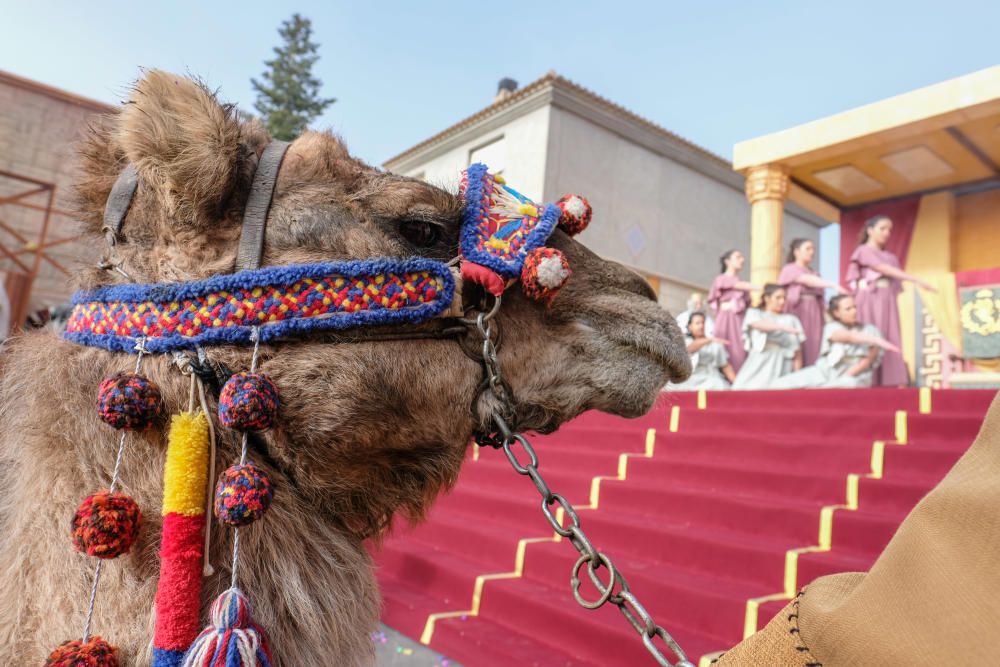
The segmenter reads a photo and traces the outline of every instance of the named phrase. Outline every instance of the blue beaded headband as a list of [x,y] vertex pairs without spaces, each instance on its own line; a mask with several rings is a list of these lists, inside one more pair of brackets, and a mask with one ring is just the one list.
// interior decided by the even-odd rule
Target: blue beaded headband
[[[455,277],[447,264],[423,258],[370,260],[259,268],[188,283],[113,286],[75,293],[65,337],[76,343],[122,352],[134,352],[137,339],[143,339],[147,352],[164,352],[210,345],[249,344],[256,328],[263,342],[309,332],[391,324],[417,324],[436,317],[458,314],[451,308],[458,298]],[[489,174],[484,164],[473,164],[463,175],[461,193],[466,201],[460,240],[462,279],[479,284],[497,297],[520,277],[526,295],[543,300],[549,300],[570,275],[568,263],[558,250],[543,247],[557,224],[571,234],[582,230],[590,220],[590,206],[583,197],[570,196],[542,208],[505,184],[503,178]],[[120,215],[127,211],[127,199]]]

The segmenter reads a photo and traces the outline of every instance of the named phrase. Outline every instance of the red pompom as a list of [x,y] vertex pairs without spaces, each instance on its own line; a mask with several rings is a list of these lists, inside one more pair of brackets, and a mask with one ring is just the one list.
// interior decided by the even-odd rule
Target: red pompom
[[252,464],[233,465],[224,471],[217,482],[214,505],[215,513],[221,522],[231,526],[245,526],[261,518],[270,506],[273,498],[273,488],[267,476],[263,471]]
[[268,429],[275,421],[280,404],[280,400],[277,388],[266,374],[260,373],[239,372],[235,374],[224,384],[219,396],[219,422],[228,428],[243,431],[256,431]]
[[49,656],[44,664],[44,667],[119,667],[118,649],[97,636],[93,636],[85,643],[80,640],[72,640],[65,642],[56,648]]
[[127,553],[135,541],[139,531],[141,520],[141,513],[135,500],[126,494],[101,491],[88,497],[82,502],[73,518],[72,525],[72,536],[74,547],[79,551],[98,558],[109,559]]
[[156,384],[142,375],[130,372],[120,372],[103,380],[100,386],[98,396],[98,413],[101,419],[117,429],[138,430],[145,430],[162,414],[163,404],[160,391]]
[[556,204],[561,212],[558,224],[559,228],[571,236],[575,236],[588,227],[592,217],[592,209],[587,199],[578,195],[564,195]]
[[547,301],[554,297],[555,293],[565,284],[571,274],[568,262],[562,252],[556,249],[545,247],[541,247],[529,252],[526,257],[521,275],[522,291],[530,298],[541,301]]

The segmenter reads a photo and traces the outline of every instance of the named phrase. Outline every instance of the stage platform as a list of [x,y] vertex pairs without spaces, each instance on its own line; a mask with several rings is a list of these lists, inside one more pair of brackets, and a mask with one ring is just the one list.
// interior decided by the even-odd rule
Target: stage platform
[[[867,570],[911,508],[944,476],[973,440],[995,391],[981,390],[868,389],[755,392],[664,393],[651,413],[634,421],[588,412],[549,436],[531,436],[541,461],[540,469],[552,488],[578,507],[583,530],[622,570],[638,598],[680,643],[692,661],[730,647],[766,623],[803,584],[831,572]],[[456,487],[436,504],[427,522],[414,529],[401,525],[375,554],[384,601],[383,622],[467,667],[653,665],[640,640],[614,607],[589,612],[575,604],[568,585],[576,550],[556,538],[541,514],[539,497],[528,479],[514,473],[502,452],[471,449]]]

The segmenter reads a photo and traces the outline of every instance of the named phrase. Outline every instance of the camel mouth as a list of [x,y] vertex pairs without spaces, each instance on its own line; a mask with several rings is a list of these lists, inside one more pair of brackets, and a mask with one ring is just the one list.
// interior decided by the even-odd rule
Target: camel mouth
[[665,371],[665,382],[676,383],[682,382],[688,378],[692,372],[690,360],[690,356],[686,353],[683,337],[678,330],[674,332],[668,332],[662,335],[650,335],[637,339],[626,337],[610,336],[611,340],[619,346],[649,359]]
[[661,386],[670,382],[677,383],[685,380],[691,375],[691,363],[683,335],[674,318],[656,302],[641,298],[618,298],[576,314],[575,322],[595,336],[625,353],[626,357],[634,361],[643,360],[655,364],[662,378]]

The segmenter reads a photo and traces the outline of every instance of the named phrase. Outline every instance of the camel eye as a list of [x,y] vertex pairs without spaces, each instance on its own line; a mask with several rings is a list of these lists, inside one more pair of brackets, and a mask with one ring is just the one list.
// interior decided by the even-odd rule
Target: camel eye
[[430,222],[422,220],[405,220],[400,223],[400,232],[405,239],[413,245],[417,247],[424,248],[432,247],[438,243],[441,237],[441,232],[440,227]]

